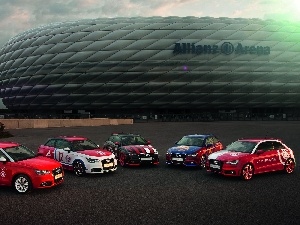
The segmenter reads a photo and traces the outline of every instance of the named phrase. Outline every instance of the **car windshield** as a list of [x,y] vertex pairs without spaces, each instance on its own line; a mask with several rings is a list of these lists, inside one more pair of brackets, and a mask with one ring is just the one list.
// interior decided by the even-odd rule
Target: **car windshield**
[[200,137],[191,137],[185,136],[182,138],[177,143],[177,145],[195,146],[203,146],[204,139]]
[[36,157],[36,154],[31,150],[24,146],[20,145],[19,146],[4,148],[4,151],[15,161],[25,160],[28,159]]
[[230,144],[226,147],[226,150],[231,151],[238,152],[251,153],[256,145],[258,143],[246,141],[236,141]]
[[90,140],[76,140],[72,141],[72,150],[75,151],[90,150],[94,149],[98,149],[99,147],[95,143]]
[[123,146],[130,145],[146,145],[148,144],[146,140],[143,137],[135,135],[129,135],[127,136],[122,136],[121,138],[121,142]]

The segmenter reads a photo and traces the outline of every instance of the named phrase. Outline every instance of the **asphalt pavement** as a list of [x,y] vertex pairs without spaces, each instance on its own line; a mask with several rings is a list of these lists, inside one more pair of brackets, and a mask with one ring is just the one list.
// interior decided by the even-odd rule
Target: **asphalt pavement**
[[100,145],[114,132],[122,132],[139,133],[151,142],[153,146],[157,148],[160,156],[160,165],[129,168],[118,167],[117,171],[109,174],[89,175],[82,177],[76,177],[72,172],[66,172],[64,185],[46,190],[37,190],[25,195],[17,194],[10,188],[0,186],[0,225],[33,225],[37,224],[52,225],[73,225],[77,224],[94,225],[119,224],[128,225],[155,225],[197,224],[218,225],[247,224],[251,225],[300,224],[300,172],[298,164],[294,174],[289,175],[279,172],[255,176],[249,181],[243,181],[238,178],[228,178],[211,174],[199,169],[166,166],[164,159],[167,148],[171,146],[185,134],[215,134],[226,145],[240,138],[269,137],[282,139],[288,146],[294,150],[296,160],[300,159],[299,135],[300,131],[300,121],[219,121],[217,122],[166,122],[136,123],[132,125],[89,127],[72,127],[37,129],[27,129],[9,130],[13,137],[1,139],[19,142],[36,151],[39,145],[45,143],[47,138],[62,135],[80,135],[88,137]]

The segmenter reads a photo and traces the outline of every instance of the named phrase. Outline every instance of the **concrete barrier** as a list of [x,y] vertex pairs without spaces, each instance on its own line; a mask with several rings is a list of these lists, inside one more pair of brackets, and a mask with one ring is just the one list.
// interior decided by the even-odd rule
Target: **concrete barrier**
[[0,119],[0,122],[4,124],[5,125],[5,129],[15,129],[36,128],[40,128],[61,127],[72,127],[93,126],[115,125],[129,124],[133,124],[133,119],[119,119],[99,118],[93,118],[89,119]]

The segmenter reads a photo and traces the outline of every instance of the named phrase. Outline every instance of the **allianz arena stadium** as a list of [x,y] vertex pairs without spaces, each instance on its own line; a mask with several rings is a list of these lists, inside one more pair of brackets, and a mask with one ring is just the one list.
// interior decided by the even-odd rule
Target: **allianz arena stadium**
[[8,109],[17,112],[61,112],[68,111],[77,112],[82,110],[96,114],[103,112],[133,113],[146,112],[154,113],[179,112],[184,113],[209,112],[263,112],[288,113],[296,111],[300,108],[300,23],[293,23],[259,19],[195,17],[138,17],[134,18],[104,18],[55,23],[29,30],[10,39],[0,50],[0,76],[1,98]]

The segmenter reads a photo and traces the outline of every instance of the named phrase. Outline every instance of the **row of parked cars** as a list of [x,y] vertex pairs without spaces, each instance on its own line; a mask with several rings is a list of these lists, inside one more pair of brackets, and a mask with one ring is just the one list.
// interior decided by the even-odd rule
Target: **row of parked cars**
[[[64,179],[64,170],[69,170],[74,172],[78,176],[82,176],[88,173],[99,173],[112,172],[116,170],[118,164],[123,167],[132,166],[139,166],[143,164],[159,165],[159,155],[157,150],[152,146],[150,142],[141,136],[136,134],[113,133],[101,147],[86,137],[72,136],[61,136],[48,139],[45,144],[39,146],[37,154],[21,144],[12,142],[0,142],[0,185],[9,186],[13,186],[18,193],[26,193],[36,188],[49,188],[63,183]],[[293,151],[279,139],[262,138],[250,139],[241,139],[229,144],[225,149],[221,142],[215,135],[209,134],[194,134],[184,136],[172,147],[168,149],[165,155],[165,161],[168,166],[175,166],[180,165],[198,167],[213,173],[221,174],[227,176],[239,176],[244,180],[249,180],[256,174],[281,170],[289,174],[293,173],[295,169],[296,163]]]

